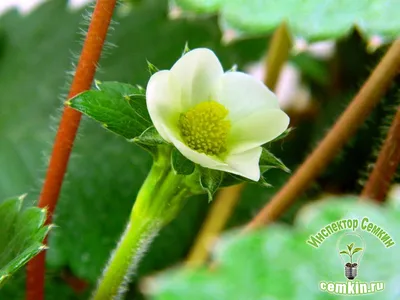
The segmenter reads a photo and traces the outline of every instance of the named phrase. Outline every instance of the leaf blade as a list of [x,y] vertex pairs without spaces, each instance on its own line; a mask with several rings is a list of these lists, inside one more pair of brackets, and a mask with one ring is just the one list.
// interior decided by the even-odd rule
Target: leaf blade
[[[395,16],[399,14],[396,4],[396,0],[386,0],[375,1],[361,0],[357,1],[345,0],[329,1],[323,2],[316,0],[301,1],[291,0],[274,4],[267,0],[249,0],[244,6],[242,0],[215,0],[211,1],[193,0],[178,0],[177,3],[181,8],[201,14],[220,12],[222,30],[233,31],[240,37],[269,34],[283,22],[288,22],[294,36],[303,38],[309,41],[316,41],[341,38],[350,32],[355,25],[365,37],[370,38],[375,35],[379,35],[391,41],[397,37],[397,33],[400,29],[400,25]],[[309,22],[309,12],[312,12],[313,23]]]
[[31,259],[44,249],[42,242],[50,227],[44,225],[46,215],[46,211],[37,207],[31,207],[21,211],[21,206],[23,197],[16,197],[0,203],[0,216],[8,215],[13,217],[7,219],[7,226],[0,226],[0,245],[3,245],[0,257],[0,285],[2,285],[8,278],[22,267]]
[[354,245],[354,243],[349,244],[351,245],[347,245],[348,250],[351,254],[351,251]]
[[152,125],[147,109],[144,95],[136,88],[125,83],[111,82],[97,84],[103,90],[92,90],[81,93],[66,102],[70,107],[79,111],[89,117],[102,124],[103,127],[110,131],[127,139],[132,139],[138,136]]

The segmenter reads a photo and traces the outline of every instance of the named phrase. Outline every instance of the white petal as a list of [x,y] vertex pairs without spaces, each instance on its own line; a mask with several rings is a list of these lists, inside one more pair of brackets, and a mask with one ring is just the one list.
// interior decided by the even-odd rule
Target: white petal
[[179,85],[169,71],[160,71],[151,76],[146,89],[146,100],[149,114],[156,129],[164,139],[168,141],[168,135],[165,133],[164,126],[168,127],[178,119],[179,113],[182,111],[180,95],[180,89]]
[[261,108],[279,109],[278,99],[276,97],[262,82],[247,74],[240,72],[227,72],[222,77],[216,93],[216,100],[225,106],[229,111],[229,118],[234,121],[243,117]]
[[203,153],[200,153],[192,149],[186,145],[184,143],[177,132],[164,127],[164,133],[165,131],[168,137],[171,142],[185,157],[194,162],[204,167],[214,169],[218,169],[222,167],[227,167],[227,164],[217,158],[207,155]]
[[261,156],[262,148],[257,146],[256,148],[250,149],[244,152],[229,155],[225,160],[226,162],[233,171],[231,172],[239,175],[254,181],[258,181],[260,177],[259,161]]
[[188,159],[195,163],[207,168],[223,171],[240,175],[242,174],[238,171],[237,171],[231,167],[227,163],[216,157],[205,155],[207,154],[197,152],[186,145],[180,138],[179,134],[169,128],[164,127],[163,130],[167,135],[169,140],[181,153],[183,155]]
[[230,134],[228,142],[228,146],[234,154],[236,153],[248,150],[259,146],[272,140],[277,137],[287,129],[289,124],[290,119],[286,113],[279,109],[269,109],[264,106],[253,112],[238,120],[232,121]]
[[239,175],[258,182],[260,175],[259,164],[262,148],[260,147],[255,148],[239,153],[234,153],[227,156],[224,160],[201,153],[194,150],[185,145],[177,133],[169,128],[164,127],[163,130],[167,135],[170,142],[188,159],[206,168],[214,169]]
[[182,89],[181,99],[183,104],[185,104],[184,110],[186,110],[201,102],[213,99],[215,88],[223,74],[223,69],[217,57],[211,50],[204,48],[198,48],[187,53],[175,63],[171,70]]

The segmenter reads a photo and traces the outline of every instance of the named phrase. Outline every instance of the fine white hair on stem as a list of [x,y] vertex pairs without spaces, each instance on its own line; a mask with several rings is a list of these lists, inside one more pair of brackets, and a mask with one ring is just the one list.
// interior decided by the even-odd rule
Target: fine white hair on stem
[[[49,117],[49,124],[50,130],[54,133],[46,144],[45,148],[42,152],[42,166],[37,170],[40,176],[36,176],[34,187],[30,193],[33,194],[39,194],[44,181],[44,178],[51,155],[54,139],[53,141],[54,136],[58,129],[59,124],[64,108],[64,103],[68,96],[72,81],[75,75],[77,66],[81,52],[69,50],[70,54],[71,68],[65,72],[65,81],[59,88],[59,93],[58,98],[61,104],[54,111]],[[80,44],[80,48],[82,48],[87,35],[87,28],[89,27],[96,1],[82,1],[75,8],[80,8],[84,3],[86,6],[78,25],[79,26],[78,31],[79,38],[73,42]],[[106,41],[103,47],[102,58],[104,55],[104,51],[115,48],[116,46]],[[75,140],[79,140],[82,135],[82,130],[85,126],[85,122],[81,122],[80,129],[77,133]],[[106,39],[109,38],[110,33],[115,29],[112,26],[119,24],[112,21],[109,28]],[[69,185],[68,179],[69,175],[65,176],[63,184],[64,188]],[[73,161],[79,155],[75,152],[72,152],[70,160]],[[75,11],[71,11],[67,13],[75,14]],[[95,66],[100,69],[99,63]]]
[[[121,299],[128,290],[128,286],[131,280],[137,269],[139,263],[147,251],[150,245],[159,233],[161,226],[156,222],[148,227],[149,228],[144,231],[134,247],[129,250],[131,250],[130,254],[125,258],[129,261],[129,265],[122,281],[118,288],[117,292],[113,296],[112,300],[117,300]],[[110,258],[101,276],[98,281],[98,287],[102,280],[106,275],[108,270],[112,263],[115,257],[117,252],[121,247],[121,245],[127,237],[132,226],[134,226],[130,221],[127,225],[121,237],[113,251],[110,256]],[[96,296],[93,293],[92,297]]]

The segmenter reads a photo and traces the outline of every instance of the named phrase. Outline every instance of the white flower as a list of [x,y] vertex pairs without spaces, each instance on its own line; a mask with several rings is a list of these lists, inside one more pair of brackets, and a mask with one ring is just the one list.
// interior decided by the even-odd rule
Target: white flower
[[259,162],[262,150],[261,145],[277,137],[287,129],[289,122],[289,117],[280,109],[276,96],[261,82],[249,75],[239,72],[224,72],[219,60],[211,50],[203,48],[198,48],[187,53],[179,59],[169,71],[159,71],[152,76],[147,86],[146,96],[149,113],[155,127],[159,133],[167,142],[171,143],[188,159],[204,167],[232,173],[257,181],[260,177]]

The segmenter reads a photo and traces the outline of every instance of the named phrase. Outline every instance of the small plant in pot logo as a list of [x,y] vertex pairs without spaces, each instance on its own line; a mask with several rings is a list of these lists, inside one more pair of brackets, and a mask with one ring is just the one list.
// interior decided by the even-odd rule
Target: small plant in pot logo
[[355,243],[350,243],[352,244],[347,245],[347,249],[345,250],[340,251],[340,255],[346,255],[349,257],[350,261],[348,261],[345,265],[345,275],[349,280],[353,280],[357,275],[357,270],[358,264],[353,262],[353,255],[364,250],[360,247],[355,247]]

